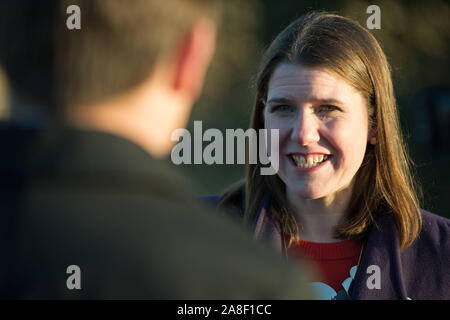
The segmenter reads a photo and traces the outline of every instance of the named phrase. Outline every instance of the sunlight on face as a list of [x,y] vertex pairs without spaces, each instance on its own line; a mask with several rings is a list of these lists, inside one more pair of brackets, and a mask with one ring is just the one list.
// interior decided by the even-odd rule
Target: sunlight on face
[[267,98],[264,111],[265,129],[279,129],[280,139],[280,145],[279,177],[285,183],[288,196],[294,196],[306,199],[316,199],[320,198],[333,199],[338,192],[351,192],[352,182],[363,160],[368,140],[368,117],[365,100],[361,94],[343,80],[324,69],[318,68],[310,68],[295,64],[286,63],[278,66],[269,80]]

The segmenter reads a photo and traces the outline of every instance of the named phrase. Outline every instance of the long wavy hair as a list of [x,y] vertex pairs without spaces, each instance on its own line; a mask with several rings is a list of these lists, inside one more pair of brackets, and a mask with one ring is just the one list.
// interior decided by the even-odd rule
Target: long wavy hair
[[[352,195],[344,222],[334,228],[334,236],[339,239],[363,240],[374,223],[376,215],[381,212],[390,212],[395,220],[399,236],[399,246],[403,248],[409,246],[417,237],[421,228],[421,220],[419,200],[422,191],[412,175],[413,164],[408,155],[399,124],[398,113],[391,76],[391,70],[384,53],[377,41],[371,34],[357,23],[347,18],[330,13],[314,12],[298,18],[282,31],[271,44],[264,54],[256,79],[256,94],[250,127],[257,130],[264,128],[264,101],[267,97],[268,82],[275,68],[282,63],[295,63],[303,66],[323,68],[343,79],[357,90],[365,98],[369,117],[369,124],[375,130],[376,145],[368,144],[362,164],[357,173]],[[283,232],[294,237],[298,235],[299,226],[292,211],[286,201],[285,186],[278,175],[268,176],[259,175],[261,164],[247,164],[245,190],[245,221],[253,224],[262,198],[267,190],[271,191],[271,206],[273,218],[280,223]]]

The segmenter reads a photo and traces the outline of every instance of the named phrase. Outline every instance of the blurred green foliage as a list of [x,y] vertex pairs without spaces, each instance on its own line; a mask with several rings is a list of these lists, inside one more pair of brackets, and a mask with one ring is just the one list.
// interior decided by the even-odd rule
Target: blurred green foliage
[[[450,202],[447,195],[450,191],[450,155],[425,153],[415,143],[413,120],[417,92],[423,88],[435,85],[450,85],[449,70],[450,42],[450,7],[448,2],[438,0],[424,1],[339,1],[309,1],[287,0],[280,1],[266,0],[228,0],[223,2],[223,13],[215,56],[208,74],[204,93],[196,105],[192,114],[188,129],[193,133],[192,126],[194,120],[203,120],[203,132],[208,128],[248,128],[254,93],[252,82],[260,58],[264,50],[281,30],[299,16],[312,10],[329,11],[355,19],[364,27],[369,16],[366,12],[368,5],[377,4],[381,10],[381,30],[369,30],[380,42],[392,67],[396,95],[399,106],[401,121],[411,155],[417,166],[417,173],[424,190],[424,208],[444,216],[450,217]],[[200,193],[217,193],[244,176],[244,165],[181,165],[177,167],[173,166],[176,170],[180,170],[196,182]]]

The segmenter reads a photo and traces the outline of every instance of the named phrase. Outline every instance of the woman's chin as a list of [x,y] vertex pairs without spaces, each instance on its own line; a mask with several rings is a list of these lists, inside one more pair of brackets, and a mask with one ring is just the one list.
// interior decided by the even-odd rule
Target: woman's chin
[[322,190],[318,190],[314,188],[296,187],[293,188],[289,190],[292,190],[290,191],[291,195],[305,199],[312,200],[321,198],[326,196],[327,194]]

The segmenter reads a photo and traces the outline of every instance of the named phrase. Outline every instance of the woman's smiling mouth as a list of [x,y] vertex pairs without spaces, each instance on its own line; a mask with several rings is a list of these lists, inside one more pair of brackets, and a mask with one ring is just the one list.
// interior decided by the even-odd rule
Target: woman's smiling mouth
[[288,155],[290,161],[295,167],[301,171],[312,171],[313,169],[317,169],[321,167],[326,163],[332,158],[332,154],[305,154],[293,153]]

